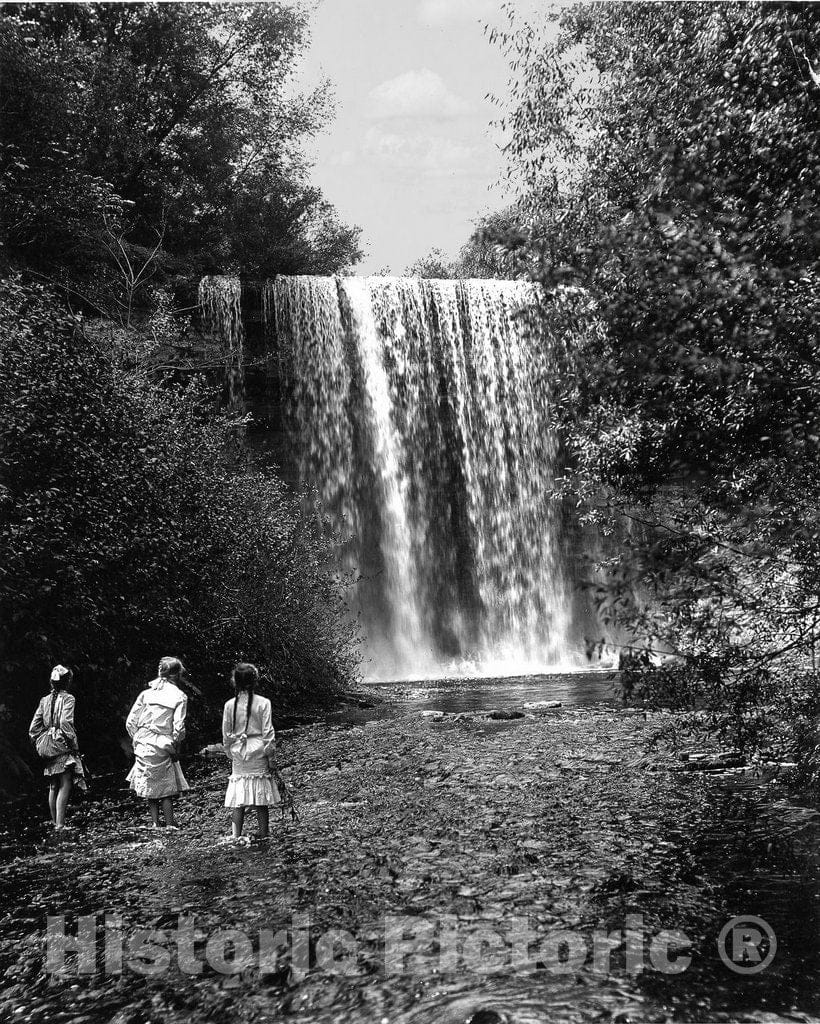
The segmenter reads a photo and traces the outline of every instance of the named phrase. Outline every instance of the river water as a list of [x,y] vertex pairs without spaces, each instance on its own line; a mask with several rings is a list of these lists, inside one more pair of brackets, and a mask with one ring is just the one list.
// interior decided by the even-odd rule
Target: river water
[[412,711],[434,711],[449,714],[502,710],[523,709],[526,704],[555,701],[566,707],[615,705],[618,701],[617,690],[617,673],[605,671],[513,676],[494,678],[454,676],[449,678],[396,681],[369,683],[370,688],[379,701],[374,708],[347,709],[329,716],[329,722],[354,724],[394,717]]
[[[771,964],[758,973],[732,972],[712,948],[696,950],[691,967],[680,979],[647,973],[631,984],[647,1009],[614,1014],[614,1020],[737,1020],[741,1021],[820,1020],[820,811],[815,797],[782,788],[771,774],[732,770],[706,779],[708,815],[664,833],[663,842],[677,845],[691,857],[692,880],[726,909],[726,920],[753,915],[771,928],[778,949]],[[459,677],[371,684],[383,702],[374,708],[346,710],[334,719],[351,724],[395,718],[410,711],[460,715],[492,711],[526,711],[541,702],[561,702],[553,715],[594,713],[606,708],[623,711],[617,689],[618,673],[602,671],[516,676],[497,679]],[[520,985],[495,980],[486,1023],[525,1024],[543,1020],[544,1005],[526,996]],[[657,899],[674,901],[677,889],[683,902],[691,902],[693,889],[684,870],[682,878],[669,876],[667,892],[624,892],[623,907],[650,912]],[[438,1001],[435,1021],[456,1024],[469,1020],[474,999],[457,986]],[[403,1019],[409,1024],[429,1024],[431,1010],[427,1003]],[[692,930],[709,931],[696,910],[686,919]],[[572,988],[565,993],[567,1019],[574,1019]],[[487,724],[494,729],[515,729],[515,719]],[[617,927],[620,922],[611,905],[601,913]],[[674,1012],[659,1008],[676,1000],[680,1003]],[[733,928],[724,943],[724,950],[732,948]],[[575,1009],[579,1019],[587,1019],[588,1011]],[[561,1020],[560,1004],[549,1011]],[[769,950],[764,934],[761,958]],[[749,933],[739,933],[738,944],[749,938]]]

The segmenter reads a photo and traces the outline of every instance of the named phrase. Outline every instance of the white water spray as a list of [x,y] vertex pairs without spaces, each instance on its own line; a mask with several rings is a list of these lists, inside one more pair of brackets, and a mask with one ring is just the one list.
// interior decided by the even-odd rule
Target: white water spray
[[364,575],[355,598],[368,640],[372,676],[413,677],[461,673],[512,674],[572,667],[578,663],[571,635],[571,600],[562,562],[560,514],[550,498],[557,452],[550,426],[550,343],[527,313],[538,305],[538,287],[521,282],[282,277],[266,287],[262,310],[278,339],[281,363],[291,397],[291,414],[302,485],[314,489],[338,528],[353,535],[347,561]]

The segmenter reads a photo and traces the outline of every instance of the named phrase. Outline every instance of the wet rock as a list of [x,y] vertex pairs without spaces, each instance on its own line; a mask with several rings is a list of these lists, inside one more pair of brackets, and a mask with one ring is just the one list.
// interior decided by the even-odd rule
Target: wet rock
[[715,753],[695,752],[684,753],[681,758],[682,764],[669,766],[671,771],[698,771],[711,772],[720,771],[730,768],[742,767],[746,765],[746,759],[736,751],[723,751]]
[[116,1013],[107,1024],[135,1024],[139,1013],[129,1009],[125,1009]]
[[364,709],[370,709],[378,706],[384,703],[384,697],[376,693],[368,691],[349,691],[345,693],[343,703],[341,704]]
[[473,1014],[468,1020],[467,1024],[506,1024],[508,1018],[496,1011],[491,1009],[480,1009]]
[[491,785],[496,788],[516,787],[520,785],[520,780],[512,775],[506,774],[498,774],[492,780]]
[[215,743],[204,747],[198,752],[199,756],[207,759],[224,758],[226,757],[224,747],[220,744]]
[[492,709],[484,713],[482,717],[493,720],[511,720],[525,718],[524,712],[514,709]]

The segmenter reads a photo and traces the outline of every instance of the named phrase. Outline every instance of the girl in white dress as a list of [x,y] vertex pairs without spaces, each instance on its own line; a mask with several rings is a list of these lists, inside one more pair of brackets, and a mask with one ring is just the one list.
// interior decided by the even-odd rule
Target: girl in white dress
[[233,668],[232,681],[236,695],[225,703],[222,728],[224,749],[232,762],[232,769],[225,798],[225,806],[232,808],[232,839],[239,841],[242,837],[246,807],[256,810],[259,839],[267,839],[269,835],[269,807],[280,805],[280,796],[273,778],[275,750],[275,736],[272,720],[270,699],[254,694],[260,674],[255,666],[247,663],[239,663]]
[[49,780],[49,808],[51,820],[57,831],[72,827],[65,824],[66,808],[74,785],[81,789],[86,788],[82,762],[77,745],[77,736],[74,724],[75,698],[68,690],[73,678],[73,671],[58,664],[50,674],[51,692],[41,699],[30,726],[29,735],[35,744],[47,733],[51,734],[54,753],[45,758],[44,774]]
[[164,828],[175,831],[173,800],[189,788],[179,764],[179,750],[185,734],[185,722],[187,710],[187,696],[178,686],[186,672],[182,662],[175,657],[163,657],[159,663],[158,676],[139,694],[127,718],[126,727],[133,744],[135,763],[127,777],[132,791],[147,800],[153,830],[160,828],[160,806],[162,807]]

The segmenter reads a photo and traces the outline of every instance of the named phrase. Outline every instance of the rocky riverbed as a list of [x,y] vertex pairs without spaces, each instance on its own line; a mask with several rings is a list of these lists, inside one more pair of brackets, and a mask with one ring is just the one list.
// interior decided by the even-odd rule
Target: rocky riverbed
[[[8,821],[0,837],[3,859],[0,1015],[19,1022],[108,1021],[124,1024],[194,1021],[425,1024],[516,1022],[817,1019],[820,891],[818,810],[775,783],[744,774],[669,771],[682,762],[672,752],[639,757],[658,720],[610,707],[521,707],[521,716],[403,712],[363,724],[317,724],[283,735],[280,761],[295,794],[300,819],[278,821],[270,843],[226,844],[227,817],[222,805],[227,768],[223,761],[194,760],[187,769],[194,788],[179,805],[180,832],[156,834],[139,829],[145,809],[117,786],[73,810],[74,832],[57,836],[40,822]],[[717,950],[721,930],[736,917],[750,914],[763,919],[775,934],[776,954],[756,973],[749,934],[736,940],[744,972],[729,967]],[[764,938],[755,948],[762,963],[773,944]],[[80,938],[73,951],[60,941],[66,933]]]

